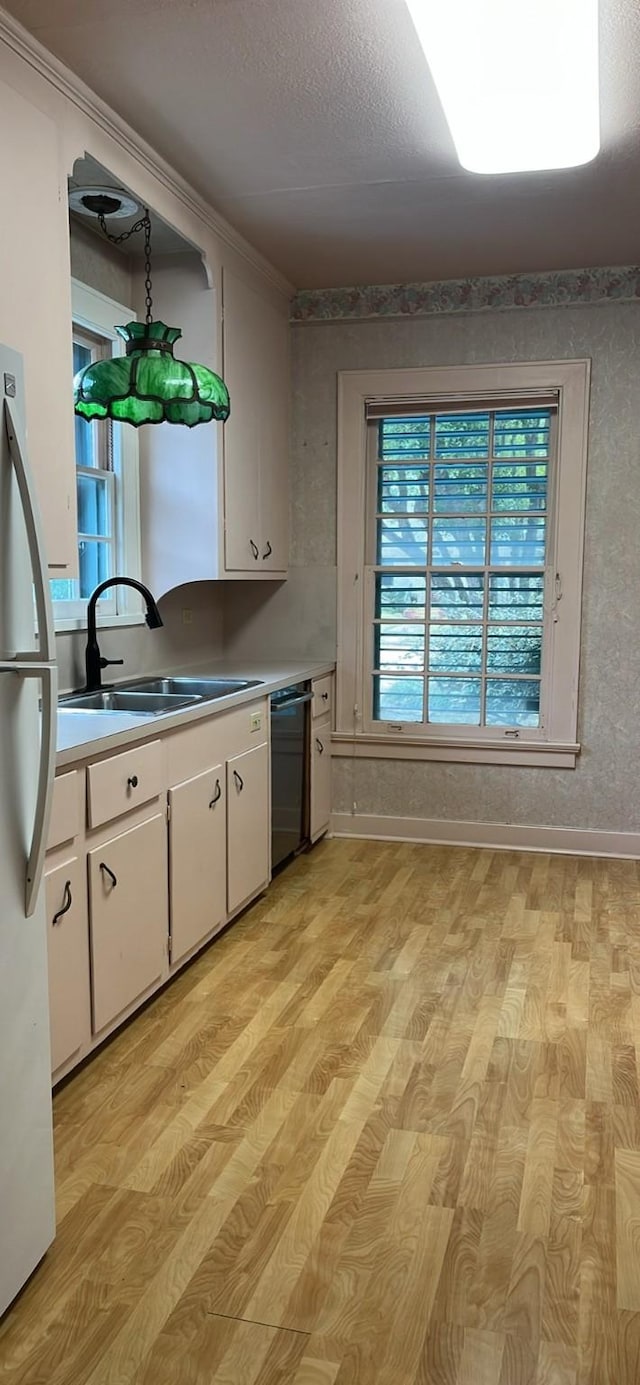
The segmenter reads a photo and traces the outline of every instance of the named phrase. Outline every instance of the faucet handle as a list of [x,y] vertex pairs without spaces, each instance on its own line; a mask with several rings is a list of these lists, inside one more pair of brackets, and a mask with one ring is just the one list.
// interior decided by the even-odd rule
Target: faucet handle
[[124,659],[108,659],[104,657],[100,657],[100,667],[103,668],[114,665],[120,665],[120,666],[124,664]]

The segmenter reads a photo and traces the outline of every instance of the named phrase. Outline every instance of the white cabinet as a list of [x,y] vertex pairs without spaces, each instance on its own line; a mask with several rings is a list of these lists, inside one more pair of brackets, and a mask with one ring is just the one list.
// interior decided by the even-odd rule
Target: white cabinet
[[329,829],[331,808],[331,718],[327,716],[312,723],[311,734],[310,837],[313,842]]
[[[212,423],[192,429],[167,425],[139,429],[140,469],[140,507],[143,579],[158,598],[167,591],[188,583],[221,577],[223,521],[222,460],[222,424]],[[184,360],[198,362],[221,374],[220,296],[215,287],[209,287],[206,271],[200,255],[195,250],[188,254],[154,255],[153,278],[155,316],[169,324],[180,325],[183,335],[175,354]],[[142,317],[144,310],[140,277],[138,309]]]
[[57,778],[47,863],[47,897],[54,1075],[60,1081],[202,946],[267,887],[270,876],[270,800],[269,701],[265,695],[216,715],[200,717],[154,738],[71,769]]
[[88,918],[84,862],[75,855],[47,872],[45,879],[50,1013],[51,1063],[53,1073],[80,1051],[91,1039]]
[[49,565],[66,577],[74,576],[77,564],[73,407],[71,395],[72,363],[69,246],[66,180],[61,177],[59,139],[54,123],[15,90],[0,80],[0,186],[3,192],[0,219],[0,269],[3,281],[0,296],[0,342],[20,352],[24,359],[29,457],[36,479]]
[[227,423],[188,430],[165,426],[140,431],[142,557],[144,577],[156,595],[186,583],[219,578],[283,578],[288,565],[289,331],[287,301],[274,290],[261,291],[224,266],[221,271],[222,305],[218,294],[220,275],[215,275],[209,288],[201,258],[194,250],[190,255],[159,256],[154,264],[154,299],[159,316],[183,327],[185,358],[201,361],[222,374],[230,392],[231,412]]
[[156,815],[88,852],[93,1014],[93,1031],[98,1034],[159,979],[167,963],[168,918],[166,818],[164,813]]
[[269,754],[267,745],[263,744],[227,760],[227,905],[230,915],[269,882]]
[[289,381],[288,324],[284,303],[280,308],[226,268],[223,274],[223,309],[224,375],[231,397],[231,415],[224,429],[225,556],[226,572],[262,577],[277,573],[284,576],[288,565],[288,513]]
[[226,791],[224,765],[217,765],[169,790],[169,855],[171,962],[175,964],[216,928],[222,926],[226,920]]

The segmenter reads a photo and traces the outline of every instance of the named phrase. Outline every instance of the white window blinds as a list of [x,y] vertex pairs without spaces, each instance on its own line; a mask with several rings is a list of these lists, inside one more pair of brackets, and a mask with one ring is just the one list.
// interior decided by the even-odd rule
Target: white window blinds
[[485,400],[438,399],[437,410],[423,400],[367,400],[365,411],[375,438],[369,486],[368,564],[372,572],[370,712],[374,721],[496,728],[539,728],[544,724],[545,585],[548,580],[549,518],[552,501],[557,394]]

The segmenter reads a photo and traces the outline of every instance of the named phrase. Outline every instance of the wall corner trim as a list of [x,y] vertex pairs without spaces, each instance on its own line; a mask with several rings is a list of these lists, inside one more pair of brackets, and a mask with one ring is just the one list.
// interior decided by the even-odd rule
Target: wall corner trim
[[235,251],[278,290],[289,298],[295,293],[295,287],[220,214],[203,198],[199,196],[189,183],[124,120],[68,67],[57,58],[12,16],[0,7],[0,40],[120,145],[128,154],[136,159],[223,243]]
[[560,827],[386,816],[343,812],[333,812],[331,820],[331,836],[339,837],[498,849],[640,860],[640,832],[618,832]]

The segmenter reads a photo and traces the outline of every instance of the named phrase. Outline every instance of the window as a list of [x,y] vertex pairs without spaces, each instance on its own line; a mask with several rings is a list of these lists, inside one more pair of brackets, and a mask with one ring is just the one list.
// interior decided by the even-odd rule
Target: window
[[[578,660],[588,362],[545,365],[343,374],[340,393],[340,645],[338,740],[369,742],[373,752],[384,742],[421,747],[425,757],[487,759],[535,764],[553,746],[550,763],[575,763]],[[397,376],[406,376],[406,394],[389,391]],[[360,533],[360,550],[355,572],[353,535]]]
[[[87,600],[98,583],[120,571],[139,577],[140,560],[138,469],[138,443],[135,431],[105,420],[89,422],[77,416],[74,420],[78,527],[79,575],[78,580],[52,579],[51,588],[57,629],[68,628],[84,623]],[[133,311],[72,280],[73,344],[73,374],[94,360],[120,353],[123,347],[112,324],[132,320]],[[136,619],[140,604],[128,589],[118,588],[101,598],[98,608],[101,623]]]

